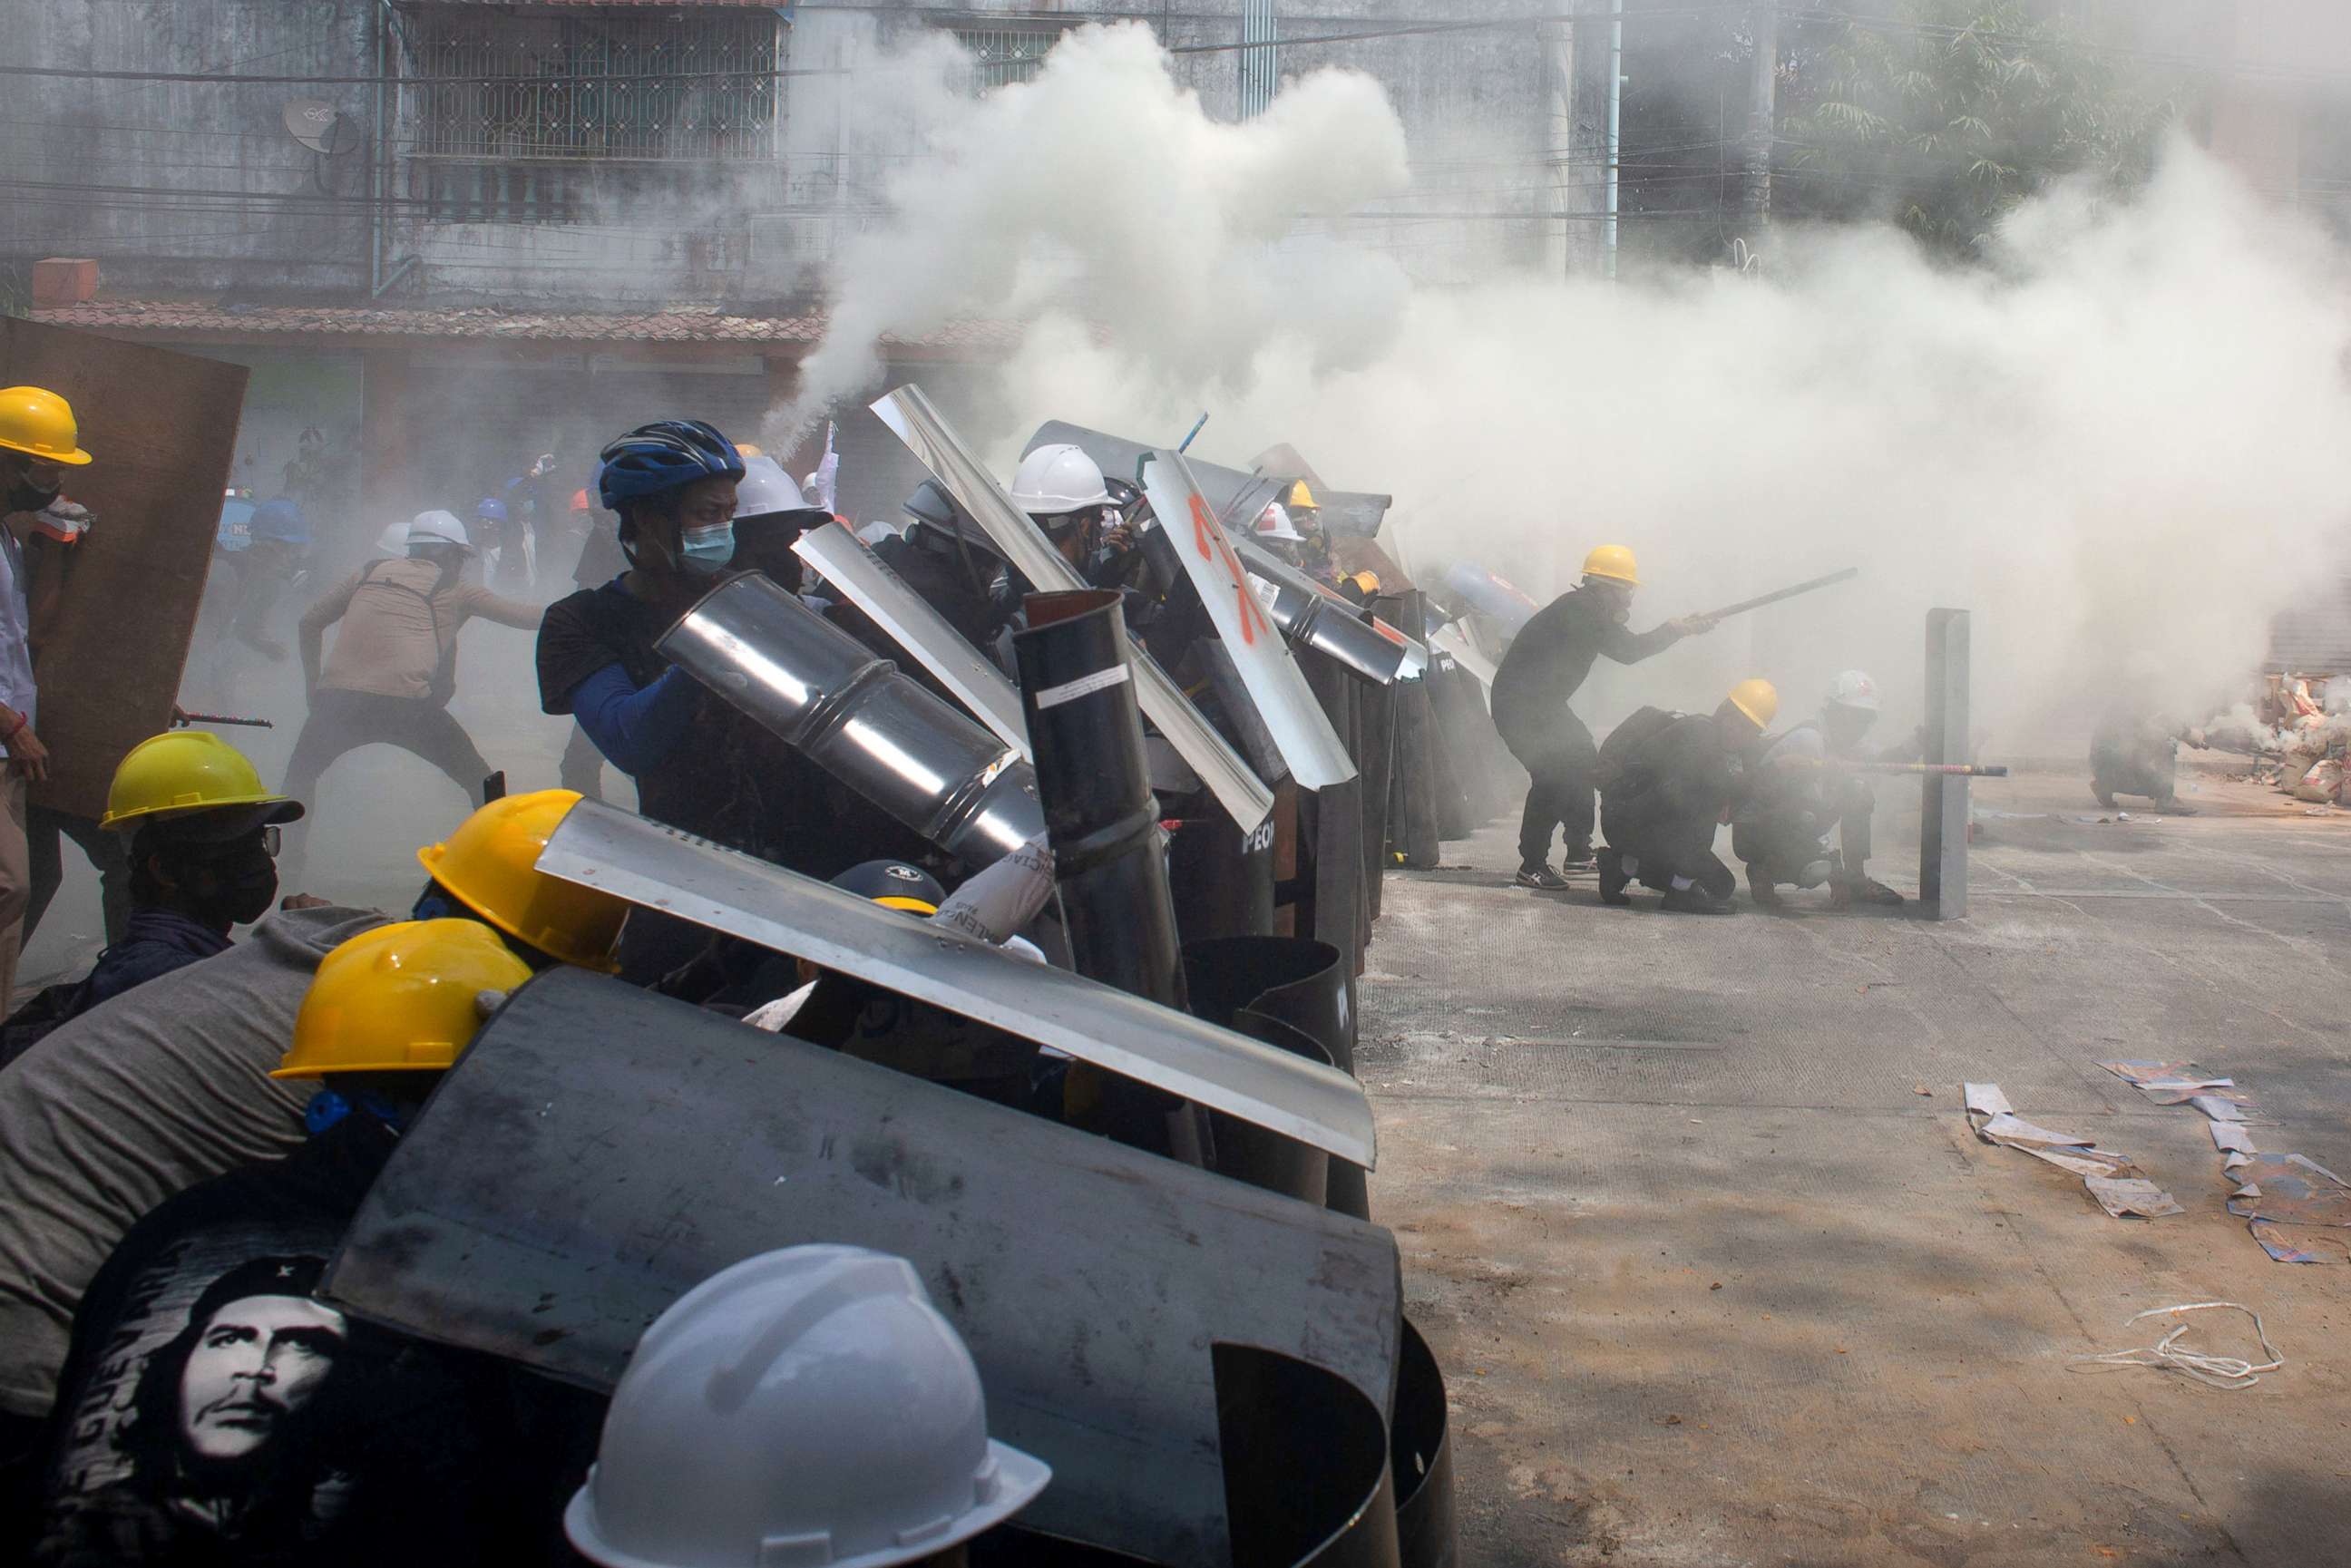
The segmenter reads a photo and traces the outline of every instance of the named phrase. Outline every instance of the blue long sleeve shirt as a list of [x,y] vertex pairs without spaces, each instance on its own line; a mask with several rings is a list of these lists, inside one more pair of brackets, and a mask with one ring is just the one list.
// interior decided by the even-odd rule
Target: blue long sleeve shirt
[[615,660],[582,680],[569,697],[573,714],[598,749],[616,767],[635,779],[661,764],[682,745],[690,725],[701,687],[685,671],[673,667],[645,687],[636,687],[622,664]]

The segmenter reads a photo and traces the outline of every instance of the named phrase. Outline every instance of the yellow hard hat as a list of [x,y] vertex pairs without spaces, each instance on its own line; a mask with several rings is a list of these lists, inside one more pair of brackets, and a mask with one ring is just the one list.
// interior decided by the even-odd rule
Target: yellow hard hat
[[1377,595],[1381,588],[1380,580],[1375,572],[1366,570],[1353,573],[1346,580],[1353,584],[1357,591],[1367,595]]
[[531,969],[486,926],[475,920],[451,918],[398,923],[376,928],[339,945],[321,960],[298,1014],[290,1046],[272,1079],[321,1078],[339,1073],[446,1070],[470,1043],[482,1020],[477,1000],[484,992],[507,993],[531,978]]
[[134,747],[117,766],[100,827],[133,831],[151,821],[224,808],[255,808],[256,825],[293,821],[305,814],[301,804],[266,789],[254,765],[221,737],[207,731],[190,729],[154,736]]
[[763,455],[763,449],[750,443],[745,442],[736,442],[735,446],[739,455],[747,459],[753,457]]
[[93,461],[90,454],[78,448],[77,422],[68,402],[58,394],[38,387],[21,385],[0,390],[0,446],[26,454],[51,463],[78,465]]
[[1288,507],[1319,510],[1319,505],[1306,482],[1301,479],[1294,482],[1286,502]]
[[1761,729],[1768,727],[1775,717],[1779,706],[1778,693],[1772,684],[1761,678],[1750,678],[1736,685],[1729,692],[1728,701]]
[[1629,548],[1616,545],[1604,545],[1593,549],[1584,559],[1583,576],[1604,578],[1620,581],[1635,587],[1640,586],[1635,556]]
[[417,858],[434,879],[490,925],[565,963],[612,973],[618,968],[613,950],[630,904],[610,894],[546,875],[536,869],[536,861],[561,820],[582,797],[573,790],[549,789],[505,797],[475,811],[445,841],[419,850]]

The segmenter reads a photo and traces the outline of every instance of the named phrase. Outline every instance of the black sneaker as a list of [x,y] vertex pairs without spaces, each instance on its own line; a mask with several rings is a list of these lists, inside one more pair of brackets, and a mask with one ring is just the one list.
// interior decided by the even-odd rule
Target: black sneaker
[[1548,864],[1532,867],[1521,866],[1513,879],[1517,886],[1548,892],[1568,890],[1571,884]]
[[1751,900],[1760,908],[1775,911],[1784,909],[1785,904],[1770,877],[1759,868],[1750,868],[1749,883]]
[[1663,897],[1660,907],[1667,912],[1713,915],[1728,915],[1735,912],[1735,906],[1726,902],[1719,902],[1696,886],[1687,889],[1669,890]]
[[1570,846],[1562,855],[1562,871],[1571,873],[1593,872],[1596,867],[1596,856],[1589,845],[1582,846]]
[[1597,856],[1600,897],[1604,904],[1621,906],[1631,903],[1625,892],[1630,881],[1623,867],[1621,855],[1613,851],[1601,851]]

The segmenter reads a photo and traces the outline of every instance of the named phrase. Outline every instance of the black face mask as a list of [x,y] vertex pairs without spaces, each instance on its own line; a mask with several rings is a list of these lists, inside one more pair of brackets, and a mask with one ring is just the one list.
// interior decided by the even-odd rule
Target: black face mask
[[269,911],[277,894],[279,885],[275,860],[257,838],[252,842],[241,842],[189,868],[188,885],[196,902],[215,922],[224,920],[232,925],[246,925],[257,920]]
[[7,486],[5,507],[0,509],[7,512],[28,511],[36,512],[45,509],[55,501],[58,493],[57,489],[43,490],[35,486],[26,475],[20,474],[11,476]]

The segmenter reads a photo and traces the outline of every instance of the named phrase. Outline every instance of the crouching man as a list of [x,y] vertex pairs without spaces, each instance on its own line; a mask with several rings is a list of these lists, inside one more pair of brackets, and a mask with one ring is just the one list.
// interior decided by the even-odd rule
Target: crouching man
[[1692,716],[1644,707],[1618,726],[1599,750],[1600,824],[1607,845],[1598,856],[1601,898],[1610,904],[1628,904],[1626,887],[1635,881],[1664,893],[1663,909],[1682,913],[1729,914],[1736,878],[1713,851],[1715,833],[1744,794],[1756,743],[1777,712],[1777,692],[1768,681],[1751,679],[1740,683],[1711,716]]
[[[1750,793],[1733,819],[1733,851],[1745,864],[1752,898],[1760,908],[1782,908],[1780,883],[1808,889],[1830,885],[1832,907],[1843,909],[1857,904],[1899,906],[1903,896],[1865,875],[1875,806],[1874,789],[1865,777],[1838,770],[1835,764],[1874,760],[1863,745],[1879,713],[1879,698],[1873,680],[1865,673],[1850,669],[1836,677],[1818,717],[1799,723],[1765,744]],[[1838,833],[1838,849],[1832,854],[1825,837],[1833,826]]]

